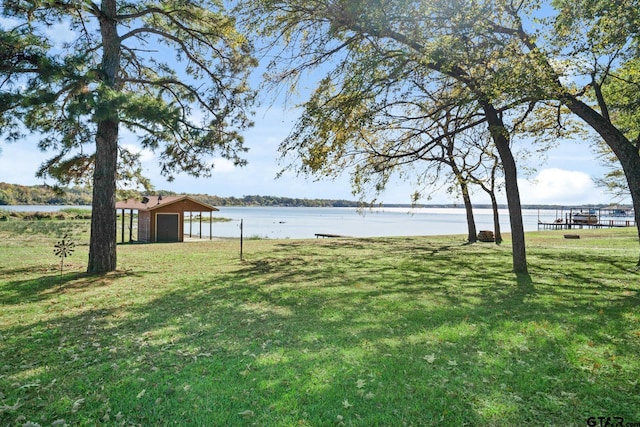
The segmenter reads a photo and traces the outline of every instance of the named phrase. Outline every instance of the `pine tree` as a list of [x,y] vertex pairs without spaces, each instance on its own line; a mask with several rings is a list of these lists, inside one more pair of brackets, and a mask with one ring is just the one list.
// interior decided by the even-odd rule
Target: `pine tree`
[[39,176],[55,178],[64,184],[81,181],[90,175],[93,189],[91,234],[88,273],[102,273],[116,270],[116,182],[127,170],[129,179],[140,178],[139,155],[124,148],[119,141],[120,130],[125,129],[138,135],[141,148],[155,152],[159,157],[160,169],[170,180],[176,172],[184,171],[195,176],[207,176],[213,168],[212,158],[214,154],[230,159],[237,165],[244,165],[242,154],[245,150],[240,131],[251,124],[246,114],[255,96],[247,84],[248,73],[255,64],[248,41],[236,30],[234,21],[224,9],[222,2],[206,0],[172,0],[141,2],[106,0],[99,2],[71,0],[54,1],[26,0],[18,2],[3,1],[3,13],[19,24],[15,28],[28,29],[28,38],[47,39],[43,34],[47,27],[55,23],[68,25],[74,40],[60,45],[46,46],[46,53],[58,66],[31,70],[31,77],[24,81],[26,88],[20,95],[20,106],[7,117],[19,117],[28,128],[42,135],[39,147],[54,154],[39,170]]

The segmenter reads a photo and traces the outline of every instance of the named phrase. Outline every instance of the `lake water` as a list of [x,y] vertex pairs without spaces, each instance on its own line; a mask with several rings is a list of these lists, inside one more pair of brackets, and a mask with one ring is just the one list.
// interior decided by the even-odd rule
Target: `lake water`
[[[243,221],[243,236],[247,238],[254,237],[279,239],[294,238],[314,238],[315,233],[334,234],[357,237],[434,235],[451,234],[467,234],[467,228],[464,208],[418,208],[412,209],[404,207],[380,208],[360,211],[354,208],[261,207],[220,207],[220,212],[214,212],[214,216],[232,219],[227,222],[214,222],[212,235],[216,237],[240,237],[240,220]],[[523,220],[525,231],[537,230],[538,220],[550,222],[563,215],[560,211],[553,209],[523,210]],[[477,230],[493,230],[492,210],[488,209],[474,209]],[[0,206],[0,210],[35,211],[55,211],[69,206]],[[504,208],[500,213],[501,228],[504,233],[510,231],[508,213]],[[199,236],[199,220],[193,219],[191,234],[195,237]],[[208,237],[210,228],[208,223],[203,223],[203,237]],[[189,220],[185,224],[185,235],[189,235]],[[86,206],[77,206],[81,208],[91,209]]]
[[[357,237],[431,235],[454,234],[467,234],[465,210],[461,208],[382,208],[360,211],[354,208],[252,207],[223,207],[213,215],[231,219],[231,222],[217,222],[213,224],[213,235],[223,237],[240,237],[240,221],[242,220],[244,236],[279,239],[288,238],[313,238],[315,233],[334,234]],[[538,220],[552,222],[556,217],[556,210],[523,210],[523,218],[525,231],[537,230]],[[493,230],[492,210],[488,209],[475,209],[474,213],[477,230]],[[506,209],[500,211],[501,229],[505,232],[510,231],[508,215]],[[192,235],[198,236],[199,222],[193,221]],[[203,224],[203,236],[209,236],[209,224]],[[189,226],[188,221],[185,225],[185,233],[188,233]]]

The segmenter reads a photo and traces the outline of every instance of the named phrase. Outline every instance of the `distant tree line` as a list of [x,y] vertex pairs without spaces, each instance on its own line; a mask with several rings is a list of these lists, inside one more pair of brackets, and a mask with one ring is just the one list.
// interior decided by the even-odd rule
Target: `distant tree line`
[[80,187],[66,188],[62,191],[50,186],[46,185],[27,186],[0,182],[0,205],[91,205],[92,193],[91,189],[86,187]]
[[[91,205],[92,191],[90,187],[77,187],[57,189],[46,185],[27,186],[0,182],[0,205]],[[202,194],[194,194],[190,196],[202,202],[215,206],[263,206],[286,207],[360,207],[359,203],[354,201],[318,199],[304,199],[285,197],[250,195],[239,197],[224,197]],[[141,198],[146,194],[128,191],[126,197]],[[168,195],[178,195],[178,193],[162,190],[155,193],[166,196]]]
[[[0,206],[5,205],[73,205],[86,206],[91,205],[92,190],[88,187],[57,188],[45,185],[27,186],[0,182]],[[240,197],[222,197],[214,195],[200,194],[190,194],[189,196],[202,202],[214,206],[261,206],[284,207],[367,207],[356,201],[329,199],[306,199],[272,196],[248,195]],[[589,206],[565,205],[522,205],[526,209],[564,209],[573,207],[606,208],[608,204],[598,204]],[[437,207],[444,208],[460,207],[460,204],[417,204],[412,207]],[[133,198],[143,199],[144,192],[128,191],[118,199]],[[155,191],[155,195],[172,196],[180,195],[178,193],[164,190]],[[385,204],[379,206],[386,207],[411,207],[409,204]],[[476,208],[489,208],[493,206],[486,204],[475,204]],[[501,203],[498,208],[506,208]],[[628,204],[620,207],[633,207]]]
[[322,199],[304,199],[285,197],[270,196],[248,195],[241,197],[223,197],[200,194],[196,194],[191,196],[203,202],[215,206],[261,206],[284,207],[360,207],[359,203],[354,201]]

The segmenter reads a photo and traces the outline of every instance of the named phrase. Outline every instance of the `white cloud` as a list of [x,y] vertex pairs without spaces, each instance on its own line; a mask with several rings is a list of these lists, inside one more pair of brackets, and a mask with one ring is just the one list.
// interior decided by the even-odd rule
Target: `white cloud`
[[229,173],[234,172],[237,168],[231,160],[223,158],[215,158],[213,162],[214,164],[214,168],[213,173]]
[[611,197],[607,195],[599,188],[597,188],[590,175],[584,172],[578,171],[566,170],[558,168],[542,169],[533,180],[519,180],[519,184],[521,199],[523,204],[553,204],[566,205],[607,203],[611,201]]

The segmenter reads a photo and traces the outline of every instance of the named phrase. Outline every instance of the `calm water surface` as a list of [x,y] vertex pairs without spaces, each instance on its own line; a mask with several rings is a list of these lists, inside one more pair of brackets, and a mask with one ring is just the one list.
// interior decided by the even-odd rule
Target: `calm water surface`
[[[336,234],[357,237],[433,235],[450,234],[467,234],[464,208],[379,208],[361,211],[354,208],[259,207],[220,207],[220,212],[214,212],[214,216],[232,219],[228,222],[214,222],[212,235],[218,237],[240,237],[240,221],[242,220],[244,237],[254,237],[280,239],[287,238],[313,238],[316,233]],[[561,211],[551,210],[523,210],[523,219],[525,231],[536,231],[538,221],[551,222],[557,217],[561,217]],[[477,230],[493,230],[492,213],[490,209],[474,209]],[[2,206],[0,209],[24,211],[55,211],[69,206],[52,206]],[[500,218],[502,231],[506,232],[510,230],[507,210],[500,210]],[[191,224],[191,234],[196,238],[199,234],[199,220],[193,220]],[[203,225],[203,237],[209,237],[209,223]],[[189,234],[189,220],[185,222],[185,235]],[[91,208],[86,206],[80,208]]]
[[[213,224],[213,235],[223,237],[240,237],[240,220],[243,224],[243,236],[248,237],[275,238],[313,238],[315,233],[336,234],[356,237],[467,234],[465,210],[461,208],[383,208],[372,210],[359,211],[354,208],[315,208],[249,207],[221,207],[215,216],[229,218],[233,221]],[[523,217],[525,231],[536,230],[538,221],[553,221],[556,217],[556,210],[524,210]],[[474,213],[477,230],[494,230],[491,209],[476,209]],[[510,230],[507,210],[500,210],[501,229],[506,233]],[[209,236],[209,224],[203,224],[203,236]],[[199,223],[194,220],[192,233],[197,236]],[[185,234],[189,229],[188,221],[185,225]]]

